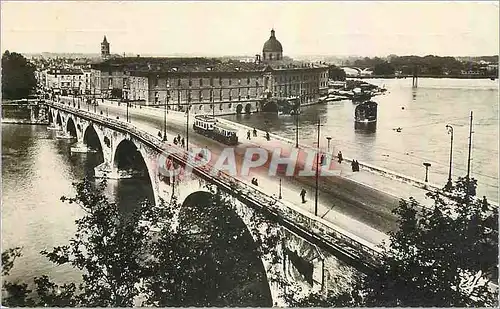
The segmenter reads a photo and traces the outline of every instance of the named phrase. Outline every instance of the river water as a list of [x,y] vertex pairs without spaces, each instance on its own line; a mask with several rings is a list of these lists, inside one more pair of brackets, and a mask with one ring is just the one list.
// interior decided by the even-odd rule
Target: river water
[[[81,181],[85,176],[93,173],[93,169],[99,162],[99,154],[71,154],[71,141],[56,139],[54,131],[48,131],[46,126],[7,124],[2,125],[2,249],[23,246],[23,256],[18,259],[10,275],[11,280],[31,280],[34,276],[49,275],[59,282],[78,281],[79,273],[68,267],[56,267],[44,257],[38,254],[41,250],[50,250],[55,246],[66,245],[76,230],[75,220],[81,217],[84,212],[78,206],[60,201],[61,196],[73,197],[76,192],[71,183]],[[110,200],[118,202],[121,207],[132,207],[140,200],[147,198],[153,200],[151,184],[136,180],[109,180],[106,194]]]
[[[498,113],[498,82],[484,79],[469,80],[465,79],[439,79],[421,78],[416,89],[411,88],[411,79],[382,79],[364,80],[375,85],[385,86],[388,90],[386,95],[373,98],[378,104],[378,119],[376,133],[367,133],[354,130],[354,104],[349,100],[332,102],[327,105],[317,105],[304,108],[300,116],[299,143],[312,146],[317,144],[317,123],[318,117],[323,125],[320,130],[320,141],[321,147],[327,148],[327,137],[332,137],[330,147],[335,154],[340,150],[347,158],[352,158],[423,180],[425,176],[425,168],[422,162],[430,162],[429,181],[444,186],[448,178],[450,147],[450,137],[445,126],[452,125],[454,129],[453,158],[452,177],[465,176],[467,169],[469,122],[470,111],[473,111],[473,125],[471,175],[478,180],[478,196],[486,195],[490,200],[498,201],[498,140],[499,136]],[[254,114],[242,116],[227,116],[228,119],[261,129],[269,128],[270,132],[295,140],[295,116]],[[401,128],[401,132],[397,132],[395,128]]]

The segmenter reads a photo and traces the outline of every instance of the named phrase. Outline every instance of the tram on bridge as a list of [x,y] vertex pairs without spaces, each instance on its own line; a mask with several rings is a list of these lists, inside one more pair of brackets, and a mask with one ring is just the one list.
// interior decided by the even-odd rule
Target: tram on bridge
[[199,115],[195,116],[195,120],[193,124],[193,130],[199,134],[203,135],[227,145],[234,146],[238,144],[237,130],[229,126],[218,123],[216,118],[206,115]]

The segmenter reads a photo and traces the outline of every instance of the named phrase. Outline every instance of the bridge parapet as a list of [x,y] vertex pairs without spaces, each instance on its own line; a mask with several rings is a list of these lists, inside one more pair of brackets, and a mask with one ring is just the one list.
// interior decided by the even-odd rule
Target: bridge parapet
[[129,123],[113,119],[90,112],[81,110],[60,103],[50,102],[46,104],[55,108],[87,118],[97,123],[103,124],[128,133],[138,138],[161,154],[169,148],[168,154],[178,163],[184,166],[189,166],[194,174],[228,192],[247,205],[260,211],[277,221],[283,226],[299,235],[310,242],[330,252],[339,258],[351,264],[355,264],[358,269],[367,272],[380,262],[381,249],[347,232],[340,229],[324,219],[317,217],[293,205],[289,204],[270,196],[238,179],[222,171],[214,174],[215,169],[212,165],[208,164],[202,166],[196,165],[189,159],[190,154],[184,149],[178,146],[160,141],[157,137]]

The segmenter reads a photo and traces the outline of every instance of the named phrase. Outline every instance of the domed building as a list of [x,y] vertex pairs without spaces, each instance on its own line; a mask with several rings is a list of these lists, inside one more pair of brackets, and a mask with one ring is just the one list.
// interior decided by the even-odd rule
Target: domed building
[[[92,66],[95,72],[99,72],[95,82],[97,94],[111,98],[113,89],[121,90],[122,99],[136,102],[136,104],[158,106],[165,104],[168,109],[183,111],[190,110],[194,113],[211,114],[251,113],[262,110],[265,99],[276,98],[283,100],[298,100],[304,105],[316,104],[328,92],[328,68],[325,64],[296,61],[288,57],[283,57],[283,47],[276,37],[274,28],[269,39],[264,43],[261,54],[257,54],[253,61],[242,61],[235,59],[194,57],[185,58],[165,57],[113,57]],[[103,44],[104,54],[108,53],[107,39]]]
[[271,32],[271,36],[264,44],[262,53],[263,59],[261,60],[265,61],[269,61],[282,60],[283,58],[283,49],[281,44],[276,38],[274,29],[272,29]]

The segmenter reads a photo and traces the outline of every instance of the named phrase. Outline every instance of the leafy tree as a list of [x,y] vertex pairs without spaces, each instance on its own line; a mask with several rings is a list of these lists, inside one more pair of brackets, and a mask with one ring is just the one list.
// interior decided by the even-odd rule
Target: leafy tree
[[172,217],[170,206],[155,207],[145,202],[139,205],[130,213],[124,213],[116,204],[109,202],[102,192],[106,186],[105,180],[97,186],[92,184],[88,179],[75,185],[77,193],[74,198],[62,198],[70,203],[74,203],[80,206],[86,213],[84,217],[76,221],[77,231],[74,237],[70,241],[69,245],[56,247],[51,252],[41,251],[44,255],[57,265],[69,264],[82,272],[82,279],[80,283],[65,284],[61,286],[54,283],[46,276],[35,278],[36,294],[33,298],[27,296],[33,291],[27,290],[27,284],[6,284],[7,296],[3,301],[3,305],[70,306],[78,306],[103,307],[107,306],[122,307],[131,307],[139,293],[140,279],[149,275],[146,265],[150,255],[154,229],[164,224],[169,224],[168,219]]
[[343,81],[346,79],[346,74],[344,70],[334,65],[332,65],[328,67],[329,79]]
[[471,189],[467,196],[467,180],[460,177],[450,193],[436,192],[428,194],[436,202],[432,208],[421,207],[414,199],[400,201],[399,207],[393,211],[398,216],[399,230],[390,233],[390,244],[384,248],[382,263],[373,274],[368,275],[349,293],[325,299],[314,295],[298,304],[315,305],[333,304],[376,307],[387,306],[411,307],[494,306],[499,293],[490,289],[489,281],[498,281],[497,265],[498,261],[498,209],[490,205],[485,198],[479,199],[475,197],[476,180],[472,179],[469,184]]
[[[224,196],[218,191],[212,191],[203,217],[194,216],[193,222],[182,221],[183,217],[178,215],[180,208],[174,196],[167,206],[163,201],[158,208],[145,201],[130,212],[123,212],[118,205],[108,201],[102,192],[106,186],[105,180],[97,186],[86,180],[76,185],[76,197],[61,199],[79,205],[86,214],[76,222],[77,230],[69,245],[57,247],[50,251],[41,253],[57,265],[68,264],[82,273],[81,281],[58,285],[46,276],[34,278],[34,290],[28,289],[28,284],[5,282],[2,289],[5,295],[1,304],[6,306],[107,307],[130,307],[140,303],[147,305],[174,305],[178,306],[195,305],[201,306],[242,304],[247,305],[265,301],[264,292],[251,281],[258,275],[252,268],[237,262],[242,259],[237,250],[228,252],[217,250],[231,243],[242,248],[252,247],[259,257],[267,253],[276,264],[276,243],[280,238],[269,229],[269,237],[252,242],[242,237],[245,230],[235,228],[227,219],[234,206],[230,199]],[[12,267],[16,257],[20,256],[20,248],[14,248],[2,253],[3,274],[7,274]],[[187,224],[204,225],[204,232],[200,234],[188,228]],[[228,269],[234,270],[228,278],[222,278],[221,273]],[[266,220],[258,216],[253,219],[259,227]],[[209,217],[220,217],[209,224],[206,222]],[[218,293],[200,293],[204,291],[218,291]],[[229,287],[222,285],[224,280],[229,283]],[[207,247],[207,238],[212,245]],[[265,276],[261,280],[267,284]]]
[[383,75],[385,76],[390,75],[394,75],[395,70],[394,66],[389,63],[384,61],[384,62],[379,63],[374,66],[373,73],[375,75]]
[[16,99],[27,98],[36,86],[36,79],[34,74],[35,70],[33,66],[29,63],[25,57],[20,54],[14,52],[10,53],[7,49],[2,56],[2,96],[6,99]]

